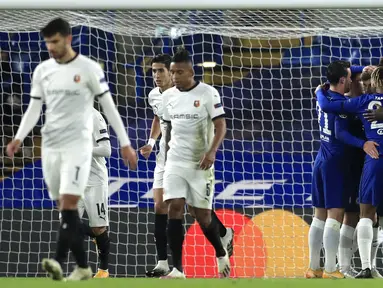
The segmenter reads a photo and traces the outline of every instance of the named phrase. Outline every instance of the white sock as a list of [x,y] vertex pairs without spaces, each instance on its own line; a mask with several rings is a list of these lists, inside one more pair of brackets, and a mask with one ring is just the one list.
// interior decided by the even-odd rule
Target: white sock
[[353,241],[352,254],[354,255],[358,249],[357,237],[358,225],[357,225],[354,231]]
[[168,260],[158,260],[158,262],[155,268],[158,268],[156,269],[160,268],[167,271],[168,270],[169,270]]
[[371,255],[371,265],[372,267],[376,267],[376,260],[377,252],[379,247],[378,236],[378,232],[379,228],[377,227],[373,227],[373,236],[372,240]]
[[324,229],[323,242],[325,253],[325,271],[330,273],[336,271],[336,256],[338,249],[339,245],[340,233],[340,229],[341,223],[336,220],[331,218],[327,218]]
[[355,228],[352,227],[344,224],[341,226],[340,233],[340,239],[339,244],[338,259],[340,268],[342,271],[346,271],[350,268],[351,264],[351,260],[353,255],[353,239]]
[[373,235],[373,222],[371,219],[367,218],[361,218],[358,225],[358,232],[357,236],[358,246],[362,267],[362,269],[366,269],[367,268],[371,269],[371,250]]
[[309,256],[310,262],[309,267],[314,270],[316,270],[320,269],[320,254],[322,247],[323,236],[324,230],[325,222],[320,220],[319,219],[314,217],[310,226],[309,233]]

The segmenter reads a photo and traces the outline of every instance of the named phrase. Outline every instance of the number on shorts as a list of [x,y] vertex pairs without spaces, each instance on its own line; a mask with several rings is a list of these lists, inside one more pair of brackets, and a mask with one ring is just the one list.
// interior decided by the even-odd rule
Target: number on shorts
[[98,216],[105,215],[106,213],[104,205],[104,203],[98,203],[96,204],[97,206]]
[[79,166],[75,166],[76,170],[75,180],[77,181],[78,179],[80,167]]
[[211,190],[211,183],[207,183],[206,186],[206,196],[210,196]]

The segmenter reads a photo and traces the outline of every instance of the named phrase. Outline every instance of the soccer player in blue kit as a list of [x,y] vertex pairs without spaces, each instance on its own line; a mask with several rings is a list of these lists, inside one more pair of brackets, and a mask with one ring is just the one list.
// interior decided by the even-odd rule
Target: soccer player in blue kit
[[360,211],[360,219],[357,232],[358,246],[362,264],[362,270],[355,278],[373,278],[371,271],[372,267],[371,262],[371,247],[373,239],[373,225],[376,220],[376,212],[377,208],[383,199],[383,151],[379,148],[383,143],[383,120],[374,120],[371,122],[362,115],[367,110],[373,110],[382,106],[383,100],[383,66],[379,66],[372,72],[371,79],[371,86],[376,89],[376,94],[364,94],[359,97],[343,101],[336,101],[319,88],[316,92],[319,104],[323,110],[329,113],[348,113],[357,114],[362,121],[367,139],[373,142],[379,151],[377,156],[374,151],[375,147],[371,147],[364,151],[368,154],[365,159],[359,193]]
[[[340,234],[340,227],[343,219],[344,209],[347,205],[350,189],[346,183],[349,167],[347,160],[349,156],[346,150],[347,144],[364,149],[367,153],[374,145],[372,142],[363,140],[351,135],[348,131],[348,122],[347,115],[340,115],[324,112],[320,102],[317,106],[318,118],[320,129],[321,146],[316,157],[313,174],[312,193],[313,205],[315,208],[315,216],[312,222],[309,233],[310,262],[310,266],[306,274],[306,278],[344,278],[344,276],[336,267],[336,254],[338,250]],[[342,61],[335,61],[328,66],[327,73],[327,77],[330,84],[330,89],[329,93],[334,101],[345,101],[344,93],[348,91],[351,83],[351,71],[349,63]],[[325,251],[325,270],[322,276],[322,271],[320,268],[320,251],[322,247],[322,238]]]

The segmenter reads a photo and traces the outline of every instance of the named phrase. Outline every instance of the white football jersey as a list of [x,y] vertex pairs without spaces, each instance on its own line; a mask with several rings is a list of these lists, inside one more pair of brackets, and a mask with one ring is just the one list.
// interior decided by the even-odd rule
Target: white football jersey
[[225,114],[218,91],[211,86],[204,83],[197,82],[195,86],[187,91],[181,91],[174,87],[167,90],[163,93],[163,120],[171,122],[172,129],[171,132],[171,139],[169,143],[170,149],[168,152],[166,165],[175,166],[179,166],[187,168],[197,168],[200,160],[204,153],[210,149],[214,135],[214,125],[212,120]]
[[43,147],[59,149],[75,148],[80,149],[78,146],[84,147],[92,147],[93,116],[92,118],[94,98],[102,95],[109,90],[103,71],[98,63],[82,55],[78,55],[68,63],[59,64],[52,58],[43,62],[36,67],[33,75],[31,93],[31,98],[39,98],[43,100],[46,105],[45,118],[45,122],[42,131],[42,142]]
[[[108,173],[106,165],[106,161],[104,157],[92,157],[91,168],[87,187],[88,186],[97,186],[104,185],[108,183]],[[103,117],[100,112],[93,108],[93,113],[92,117],[93,121],[93,146],[97,148],[99,141],[109,141],[109,136],[106,123]]]
[[159,153],[161,154],[165,154],[165,144],[166,146],[164,134],[166,131],[166,123],[163,119],[163,105],[162,94],[159,87],[155,87],[157,88],[152,89],[148,96],[149,100],[149,104],[152,108],[155,115],[159,117],[160,121],[160,125],[161,133],[162,134],[159,146]]

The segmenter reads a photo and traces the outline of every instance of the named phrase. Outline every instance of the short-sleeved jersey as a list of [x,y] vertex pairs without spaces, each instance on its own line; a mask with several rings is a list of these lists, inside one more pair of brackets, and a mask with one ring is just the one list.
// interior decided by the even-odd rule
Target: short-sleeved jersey
[[370,123],[363,117],[363,113],[368,109],[375,109],[383,105],[383,94],[364,94],[358,97],[339,102],[337,101],[333,102],[328,100],[324,95],[322,91],[319,91],[319,94],[317,93],[318,98],[323,102],[323,105],[327,111],[331,111],[335,113],[348,113],[357,114],[360,120],[362,121],[366,137],[368,140],[377,142],[381,146],[377,147],[380,155],[383,155],[383,149],[381,148],[383,144],[383,121],[374,121]]
[[159,146],[160,150],[159,154],[160,153],[165,153],[165,137],[162,136],[165,135],[166,127],[166,123],[163,119],[163,105],[162,92],[161,92],[159,87],[155,87],[157,88],[152,89],[148,96],[149,105],[153,108],[153,112],[160,120],[160,127],[162,135],[161,138]]
[[169,143],[170,149],[168,152],[166,165],[186,167],[187,168],[197,168],[201,157],[210,149],[214,135],[214,127],[213,120],[225,114],[218,91],[211,86],[204,83],[197,82],[195,86],[186,91],[181,91],[175,87],[166,90],[163,94],[163,120],[171,122],[171,139]]
[[[329,159],[334,156],[342,156],[345,151],[345,144],[340,140],[336,138],[335,131],[335,126],[337,121],[341,122],[346,121],[347,115],[339,115],[332,113],[327,113],[323,111],[319,103],[317,101],[317,108],[318,121],[320,133],[320,139],[321,143],[320,148],[318,152],[318,157],[323,160]],[[346,99],[343,95],[330,91],[328,92],[334,101],[341,101]]]
[[[96,186],[103,185],[108,183],[108,174],[106,165],[106,161],[104,157],[92,157],[91,168],[89,179],[88,182],[88,186]],[[106,123],[103,117],[100,112],[93,108],[93,113],[92,117],[93,121],[93,147],[97,147],[101,141],[109,141],[109,136]]]
[[104,74],[99,64],[92,60],[82,55],[78,55],[69,62],[62,64],[58,63],[52,58],[43,62],[36,67],[32,81],[31,98],[41,98],[46,105],[45,120],[44,126],[42,130],[43,147],[59,149],[66,149],[81,146],[91,147],[92,143],[93,120],[92,115],[93,104],[95,96],[100,96],[109,90]]

